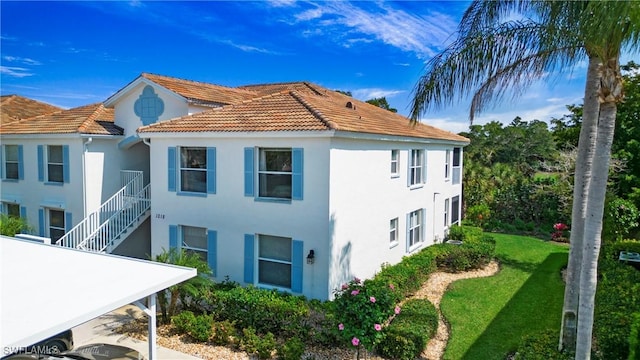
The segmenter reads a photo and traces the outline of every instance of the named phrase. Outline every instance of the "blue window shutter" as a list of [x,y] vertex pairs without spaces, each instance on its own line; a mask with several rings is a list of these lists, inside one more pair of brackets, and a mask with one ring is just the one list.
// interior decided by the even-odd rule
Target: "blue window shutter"
[[45,210],[42,208],[41,207],[38,211],[39,221],[39,236],[45,236]]
[[411,213],[408,213],[406,216],[406,251],[409,252],[410,246],[410,217]]
[[244,196],[254,196],[254,155],[255,149],[248,147],[244,149]]
[[427,153],[426,148],[425,150],[421,150],[422,154],[422,170],[423,174],[422,178],[422,182],[426,184],[427,182]]
[[69,153],[69,146],[65,144],[62,148],[63,152],[63,177],[64,183],[69,183],[70,181],[70,174]]
[[291,280],[291,288],[292,292],[298,293],[302,293],[303,287],[303,272],[304,254],[304,250],[303,241],[297,240],[293,240],[292,245],[292,257]]
[[217,275],[217,231],[212,230],[208,230],[207,235],[207,261],[210,268],[214,277]]
[[37,151],[38,171],[38,181],[43,182],[44,180],[44,149],[43,145],[38,145],[37,147]]
[[24,180],[24,166],[23,145],[18,145],[18,176],[19,180]]
[[177,150],[176,147],[169,147],[168,150],[168,191],[172,192],[176,192],[176,169],[177,161],[176,154]]
[[293,148],[292,151],[292,200],[303,200],[303,148]]
[[169,248],[170,250],[178,247],[178,227],[175,225],[170,225],[169,228]]
[[4,146],[0,145],[0,179],[5,179],[4,168],[5,170],[5,162],[3,156],[4,150]]
[[22,206],[20,206],[20,216],[22,219],[26,219],[27,218],[27,214],[26,207]]
[[68,212],[65,212],[65,232],[66,232],[70,231],[73,227],[72,217],[72,213]]
[[216,147],[208,147],[207,150],[207,193],[214,194],[216,193]]
[[254,280],[255,254],[254,244],[255,240],[255,235],[251,234],[245,234],[244,237],[244,282],[248,284],[253,284]]

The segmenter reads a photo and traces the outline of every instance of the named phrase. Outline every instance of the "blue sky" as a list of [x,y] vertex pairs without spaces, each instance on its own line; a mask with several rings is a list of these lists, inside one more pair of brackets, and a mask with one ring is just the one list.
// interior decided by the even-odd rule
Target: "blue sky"
[[[17,94],[67,108],[103,101],[143,72],[147,72],[228,86],[274,82],[309,81],[331,89],[351,91],[354,97],[363,100],[384,96],[402,115],[408,115],[413,89],[422,72],[425,61],[443,49],[452,38],[459,19],[468,5],[468,1],[415,1],[393,2],[363,1],[300,1],[277,0],[252,2],[245,1],[155,2],[132,1],[78,2],[0,2],[1,22],[1,91],[3,95]],[[475,123],[497,120],[507,124],[518,114],[525,120],[547,120],[567,113],[565,105],[582,102],[585,64],[579,64],[572,73],[565,74],[552,84],[538,83],[516,101],[509,101],[478,116]],[[453,106],[425,114],[421,121],[456,132],[468,129],[468,102],[461,102]]]

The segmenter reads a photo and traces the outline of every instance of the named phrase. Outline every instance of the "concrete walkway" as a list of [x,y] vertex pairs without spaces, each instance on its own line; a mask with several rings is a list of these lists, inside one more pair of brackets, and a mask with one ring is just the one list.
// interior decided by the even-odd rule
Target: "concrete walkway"
[[[136,306],[128,305],[109,313],[108,313],[74,328],[72,330],[74,338],[74,347],[78,347],[84,345],[94,343],[99,343],[114,344],[131,348],[136,350],[142,354],[148,360],[148,343],[122,334],[115,333],[114,330],[124,324],[133,320],[144,316]],[[169,349],[157,346],[157,358],[163,360],[198,360],[199,358]]]

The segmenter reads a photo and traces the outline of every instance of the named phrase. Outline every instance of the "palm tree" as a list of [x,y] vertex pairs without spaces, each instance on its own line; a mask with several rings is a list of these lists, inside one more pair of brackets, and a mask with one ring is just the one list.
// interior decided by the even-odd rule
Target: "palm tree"
[[[481,1],[475,0],[465,13],[458,28],[458,38],[442,52],[427,63],[425,72],[416,85],[410,118],[413,123],[428,109],[442,107],[471,94],[470,121],[490,104],[501,101],[510,89],[513,98],[519,96],[533,81],[544,78],[549,74],[559,76],[586,57],[589,61],[585,91],[583,122],[580,135],[572,212],[571,248],[562,324],[564,336],[559,337],[562,345],[571,347],[576,338],[575,328],[577,319],[577,359],[588,359],[590,355],[597,262],[599,250],[604,200],[617,102],[622,98],[619,65],[620,50],[625,46],[632,50],[640,48],[640,3],[631,1],[612,2],[608,3],[593,1]],[[514,14],[523,15],[521,20],[514,20]]]

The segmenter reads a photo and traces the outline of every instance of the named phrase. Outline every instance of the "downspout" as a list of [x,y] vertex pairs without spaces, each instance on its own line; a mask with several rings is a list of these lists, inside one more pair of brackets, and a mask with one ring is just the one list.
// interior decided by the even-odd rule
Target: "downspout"
[[94,138],[90,137],[83,143],[82,165],[83,183],[82,181],[83,191],[83,200],[84,214],[83,218],[86,218],[88,215],[88,209],[86,195],[86,185],[87,181],[86,164],[86,154],[88,151],[88,145],[92,143],[93,139]]

